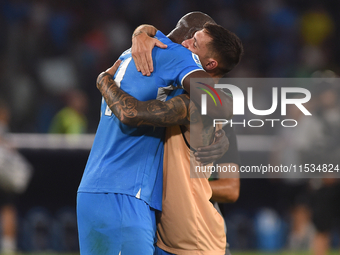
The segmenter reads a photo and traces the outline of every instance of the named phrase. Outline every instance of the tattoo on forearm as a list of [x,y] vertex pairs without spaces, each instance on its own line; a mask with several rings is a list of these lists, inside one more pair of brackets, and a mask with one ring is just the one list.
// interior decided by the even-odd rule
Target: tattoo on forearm
[[119,88],[118,87],[110,74],[104,72],[98,76],[97,83],[97,87],[100,91],[110,109],[117,118],[125,124],[133,126],[148,125],[166,127],[164,126],[180,125],[184,125],[190,122],[189,104],[190,100],[188,95],[183,95],[175,97],[167,102],[163,102],[156,100],[145,101],[140,101],[130,95]]
[[134,32],[132,36],[132,38],[133,38],[145,32],[141,30],[138,31]]

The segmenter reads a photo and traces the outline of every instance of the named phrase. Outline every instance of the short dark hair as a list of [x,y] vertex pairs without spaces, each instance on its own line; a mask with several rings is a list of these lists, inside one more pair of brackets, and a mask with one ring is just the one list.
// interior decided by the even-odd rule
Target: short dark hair
[[243,48],[241,40],[235,34],[221,26],[216,24],[210,23],[205,23],[204,27],[205,33],[206,31],[213,40],[208,44],[209,51],[210,49],[212,53],[214,58],[216,58],[218,62],[218,66],[219,74],[223,75],[233,69],[239,62],[243,54]]

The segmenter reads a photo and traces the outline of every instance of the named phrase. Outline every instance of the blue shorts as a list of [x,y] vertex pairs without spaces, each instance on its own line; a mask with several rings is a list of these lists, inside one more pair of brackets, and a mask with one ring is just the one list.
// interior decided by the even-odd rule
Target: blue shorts
[[156,237],[156,233],[155,210],[151,208],[144,201],[128,195],[108,193],[85,193],[79,192],[77,195],[77,216],[79,237],[80,251],[80,255],[91,255],[95,254],[108,255],[116,255],[123,254],[133,255],[137,254],[150,255],[154,253]]

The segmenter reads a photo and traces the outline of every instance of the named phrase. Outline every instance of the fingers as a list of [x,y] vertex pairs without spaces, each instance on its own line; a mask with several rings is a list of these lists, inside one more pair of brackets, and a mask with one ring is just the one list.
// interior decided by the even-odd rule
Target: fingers
[[138,71],[140,71],[143,75],[150,76],[153,71],[153,64],[152,55],[152,51],[153,45],[152,48],[148,49],[149,50],[145,49],[135,53],[135,63]]
[[146,53],[144,52],[134,53],[134,59],[137,70],[138,71],[142,73],[144,75],[150,75],[150,72],[148,67]]
[[225,131],[222,129],[215,131],[215,136],[216,140],[215,138],[216,141],[220,140],[224,135],[225,137]]
[[197,150],[197,153],[201,154],[206,153],[211,153],[215,151],[225,151],[226,147],[229,147],[229,141],[227,140],[225,141],[223,141],[223,143],[218,142],[220,141],[216,141],[212,144],[208,146],[203,147],[199,147]]
[[137,71],[141,72],[144,75],[150,76],[151,72],[149,66],[150,62],[152,66],[152,58],[151,53],[153,48],[155,44],[153,41],[154,39],[143,33],[143,34],[140,35],[133,38],[132,41],[131,53],[135,63]]
[[207,152],[211,153],[216,150],[219,151],[223,151],[227,148],[225,147],[229,147],[229,141],[227,137],[225,135],[225,131],[221,129],[215,132],[215,139],[214,143],[208,146],[200,147],[197,149],[198,153],[203,152]]
[[163,49],[167,48],[167,45],[158,40],[156,40],[155,46],[156,46]]
[[142,34],[140,36],[136,37],[133,38],[131,51],[137,70],[138,71],[142,73],[144,75],[150,76],[154,69],[153,67],[152,52],[152,51],[155,46],[159,47],[163,49],[167,48],[167,45],[161,42],[158,39],[152,38],[146,35]]
[[219,159],[221,157],[217,155],[211,155],[208,157],[206,157],[196,158],[197,162],[198,161],[202,164],[204,165],[209,164]]
[[194,155],[196,160],[202,163],[210,163],[217,160],[218,159],[224,154],[224,150],[218,149],[217,150],[213,150],[208,152],[195,152],[195,154]]
[[144,74],[142,71],[143,75],[145,75],[150,76],[154,69],[153,68],[152,50],[155,46],[165,49],[166,47],[167,49],[167,45],[161,42],[157,39],[154,39],[150,42],[154,43],[151,46],[150,50],[147,50],[144,55],[146,57],[142,59],[142,64],[141,69],[144,69]]
[[153,72],[153,64],[152,55],[152,51],[151,51],[147,53],[146,56],[147,67],[149,72],[149,75],[147,76],[151,75],[151,72]]
[[141,51],[141,50],[133,53],[132,56],[133,58],[138,72],[140,72],[144,75],[150,76],[152,71],[150,71],[149,64],[150,61],[152,67],[152,62],[151,51],[150,49],[149,53],[145,50]]
[[194,154],[196,160],[204,164],[205,163],[209,163],[215,161],[223,156],[225,153],[229,148],[229,141],[227,137],[225,136],[225,132],[222,130],[220,130],[215,132],[215,136],[216,138],[214,143],[208,146],[203,147],[199,147],[195,153]]
[[120,63],[121,65],[121,60],[118,59],[115,63],[113,63],[115,64],[104,72],[108,73],[112,76],[114,76],[114,75],[119,67]]
[[152,62],[151,52],[148,54],[147,52],[143,52],[141,55],[140,62],[140,69],[143,75],[149,76],[151,75],[151,71],[149,67],[149,64],[148,64],[151,60],[151,64]]
[[140,72],[141,72],[140,63],[140,55],[133,52],[132,51],[132,55],[137,71]]
[[205,152],[198,152],[198,151],[194,153],[195,157],[204,158],[204,157],[208,157],[212,156],[219,155],[225,151],[223,150],[219,148],[219,149],[209,151]]

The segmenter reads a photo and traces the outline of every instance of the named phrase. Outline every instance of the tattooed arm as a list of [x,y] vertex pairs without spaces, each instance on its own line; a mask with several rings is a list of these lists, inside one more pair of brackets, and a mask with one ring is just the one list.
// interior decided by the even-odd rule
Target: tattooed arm
[[97,87],[100,91],[113,114],[123,123],[130,126],[150,125],[155,126],[164,127],[178,125],[185,125],[190,123],[190,103],[190,97],[186,94],[177,96],[165,102],[157,100],[144,101],[140,101],[125,92],[118,87],[112,77],[116,71],[121,61],[117,61],[112,67],[98,76],[97,81]]
[[[119,66],[121,62],[118,60],[113,66],[98,76],[97,81],[97,86],[108,105],[111,110],[120,121],[127,125],[134,126],[145,125],[160,126],[164,127],[166,126],[181,125],[188,126],[188,124],[198,124],[201,120],[199,111],[194,103],[192,102],[187,94],[177,96],[165,102],[162,102],[158,100],[152,100],[144,102],[138,100],[119,88],[117,86],[112,78]],[[214,143],[206,147],[200,147],[194,156],[202,163],[209,163],[221,157],[228,150],[229,144],[228,140],[223,130],[215,132],[216,139]]]

